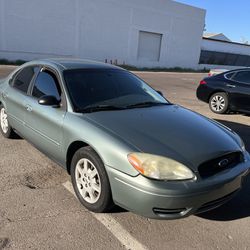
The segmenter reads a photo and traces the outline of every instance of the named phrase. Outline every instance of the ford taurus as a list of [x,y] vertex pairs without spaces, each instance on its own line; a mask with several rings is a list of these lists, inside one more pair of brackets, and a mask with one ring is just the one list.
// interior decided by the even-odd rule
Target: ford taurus
[[181,218],[196,213],[200,213],[217,207],[232,198],[242,186],[242,181],[249,171],[249,156],[240,137],[230,129],[201,115],[171,103],[134,74],[115,66],[89,61],[69,59],[52,59],[29,62],[19,67],[5,79],[0,82],[0,131],[5,138],[12,138],[16,132],[68,171],[71,176],[75,192],[81,203],[88,209],[95,212],[107,212],[115,204],[134,212],[150,218],[163,219]]

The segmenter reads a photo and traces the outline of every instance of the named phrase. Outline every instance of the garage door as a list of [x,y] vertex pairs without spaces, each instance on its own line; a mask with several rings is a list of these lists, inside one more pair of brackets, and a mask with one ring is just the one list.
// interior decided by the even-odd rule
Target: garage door
[[146,31],[140,31],[139,34],[138,56],[138,59],[142,60],[151,61],[159,61],[160,57],[161,47],[162,38],[162,34],[156,33],[144,32]]

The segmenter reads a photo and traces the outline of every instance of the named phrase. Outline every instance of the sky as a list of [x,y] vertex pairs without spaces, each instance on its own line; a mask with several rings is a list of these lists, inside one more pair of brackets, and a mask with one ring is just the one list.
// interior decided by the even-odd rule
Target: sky
[[244,42],[248,41],[250,44],[250,0],[177,0],[177,2],[185,3],[194,6],[206,9],[207,13],[206,14],[206,32],[211,33],[222,33],[226,35],[230,40],[238,42]]

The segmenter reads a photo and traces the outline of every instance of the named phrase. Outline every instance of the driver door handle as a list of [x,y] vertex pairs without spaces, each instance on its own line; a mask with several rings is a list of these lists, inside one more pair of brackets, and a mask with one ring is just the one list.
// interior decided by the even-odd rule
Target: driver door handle
[[29,112],[32,112],[33,109],[32,108],[30,105],[25,105],[25,109]]
[[225,85],[230,88],[235,88],[237,86],[230,84]]

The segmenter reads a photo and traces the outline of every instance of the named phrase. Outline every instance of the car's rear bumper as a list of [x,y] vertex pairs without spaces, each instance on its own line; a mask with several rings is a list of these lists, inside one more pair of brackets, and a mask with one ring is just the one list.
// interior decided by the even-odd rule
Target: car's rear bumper
[[196,91],[196,95],[198,99],[204,102],[208,103],[209,101],[209,99],[212,94],[214,90],[209,87],[206,85],[199,85]]
[[219,206],[231,199],[241,187],[243,178],[249,173],[249,162],[237,165],[237,167],[226,173],[215,176],[202,181],[170,182],[157,181],[151,180],[140,175],[136,177],[132,177],[109,167],[107,167],[109,177],[111,185],[114,202],[124,208],[146,217],[157,219],[176,219],[185,217],[192,214],[204,212]]

